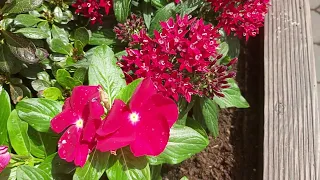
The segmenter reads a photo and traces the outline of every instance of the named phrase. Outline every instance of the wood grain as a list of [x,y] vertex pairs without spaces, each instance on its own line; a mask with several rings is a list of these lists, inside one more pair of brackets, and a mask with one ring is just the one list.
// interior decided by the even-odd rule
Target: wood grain
[[309,0],[273,0],[265,22],[264,58],[265,92],[264,125],[264,161],[263,174],[264,180],[319,180],[320,166],[319,162],[320,126],[318,111],[316,82],[315,61],[313,53],[313,44],[311,30],[311,21]]

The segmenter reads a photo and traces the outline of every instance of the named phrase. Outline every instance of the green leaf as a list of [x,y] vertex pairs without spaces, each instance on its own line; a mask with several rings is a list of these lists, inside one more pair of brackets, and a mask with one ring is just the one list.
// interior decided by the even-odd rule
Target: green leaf
[[19,25],[20,24],[26,27],[29,27],[34,25],[42,21],[44,21],[44,20],[29,14],[19,14],[19,16],[18,14],[14,20],[16,21],[15,23]]
[[185,176],[184,176],[179,180],[187,180],[189,179]]
[[10,0],[12,1],[8,1],[2,9],[2,12],[5,13],[10,13],[8,14],[15,13],[17,14],[27,12],[35,9],[40,6],[43,2],[43,0]]
[[154,165],[163,164],[161,163],[177,164],[197,153],[201,151],[208,145],[209,141],[207,136],[204,136],[195,130],[189,127],[180,125],[175,125],[171,128],[170,132],[170,136],[169,141],[164,151],[159,156],[153,157],[149,156],[148,159],[150,163],[150,164]]
[[229,47],[227,43],[225,42],[223,42],[219,45],[218,54],[220,54],[223,56],[219,59],[224,59],[227,55],[229,51]]
[[20,119],[15,109],[11,113],[7,123],[8,132],[10,140],[10,142],[15,151],[18,155],[22,155],[26,156],[30,155],[30,150],[31,148],[30,143],[27,132],[28,130],[28,124]]
[[68,71],[64,69],[59,69],[58,71],[57,69],[56,75],[56,79],[58,83],[64,87],[72,89],[76,86],[82,85],[82,83],[78,80],[73,79]]
[[49,24],[49,22],[47,21],[42,21],[44,22],[40,22],[37,27],[47,34],[48,34],[49,38],[51,35],[51,30]]
[[100,85],[103,87],[107,94],[111,105],[113,101],[121,89],[126,86],[126,82],[125,82],[123,73],[119,66],[116,63],[116,59],[113,52],[111,48],[105,45],[101,46],[99,46],[87,52],[89,54],[86,58],[90,61],[89,72],[88,71],[89,83],[91,85]]
[[162,180],[161,173],[162,165],[150,165],[150,169],[151,177],[152,180]]
[[117,156],[110,156],[108,164],[108,167],[106,172],[109,180],[120,180],[118,179],[125,180],[151,180],[151,177],[149,165],[145,157],[135,157],[131,152],[129,148],[121,148],[121,149],[117,151]]
[[50,87],[51,86],[49,82],[42,80],[39,79],[32,81],[31,84],[34,90],[37,91],[41,91],[45,90],[45,89]]
[[115,38],[115,33],[110,29],[104,29],[106,30],[97,31],[92,33],[90,39],[88,43],[91,45],[111,45],[116,43]]
[[8,47],[9,46],[4,45],[0,45],[0,74],[1,72],[3,73],[14,74],[18,73],[21,69],[22,67],[22,63],[13,55]]
[[80,45],[76,45],[76,47],[81,47],[81,51],[88,43],[90,38],[88,31],[85,27],[81,27],[77,29],[76,28],[74,35],[75,43]]
[[50,176],[40,169],[33,167],[25,165],[21,165],[23,166],[19,166],[17,170],[17,180],[51,180]]
[[153,6],[159,9],[164,7],[167,3],[167,1],[165,0],[151,0],[151,2],[152,6]]
[[147,2],[143,1],[142,4],[143,15],[145,24],[148,30],[150,27],[152,16],[153,10],[151,4],[151,2]]
[[39,158],[43,158],[43,159],[51,155],[56,152],[56,146],[58,141],[58,137],[48,133],[41,133],[37,131],[32,128],[29,128],[28,133],[29,138],[30,140],[31,150],[31,154],[34,156]]
[[178,4],[178,5],[176,10],[178,15],[179,13],[182,17],[183,16],[187,14],[191,14],[194,11],[199,7],[203,5],[204,3],[204,1],[202,0],[186,0],[182,2]]
[[16,33],[20,33],[24,35],[26,37],[30,39],[45,39],[49,37],[49,35],[47,33],[40,29],[36,28],[31,28],[27,27],[29,28],[22,28],[17,31],[16,32]]
[[199,122],[203,122],[205,125],[213,135],[215,137],[217,137],[219,134],[218,118],[219,116],[219,108],[217,104],[212,100],[208,98],[198,98],[196,103],[194,107],[194,115],[195,119],[199,121]]
[[75,167],[73,163],[69,163],[66,161],[61,159],[57,153],[54,153],[46,158],[38,167],[38,169],[40,169],[50,176],[52,179],[61,180],[68,179],[72,179],[72,176],[75,169]]
[[76,80],[77,80],[83,83],[85,80],[87,73],[87,69],[82,67],[80,68],[79,68],[75,71],[73,79],[74,78]]
[[20,60],[27,63],[32,64],[36,63],[40,60],[36,57],[36,46],[29,40],[25,38],[23,38],[17,35],[7,31],[1,31],[5,38],[7,44],[13,54]]
[[126,103],[128,103],[130,100],[134,92],[139,84],[141,83],[142,79],[137,79],[135,80],[122,89],[117,96],[116,99],[119,99]]
[[60,39],[63,43],[67,45],[68,43],[69,45],[69,35],[68,33],[65,29],[61,28],[57,27],[59,26],[53,25],[52,24],[52,29],[51,31],[52,35],[52,39]]
[[16,175],[17,167],[12,168],[8,168],[8,167],[4,169],[1,173],[1,179],[6,180],[16,180]]
[[57,6],[57,8],[56,6],[53,12],[54,17],[54,21],[60,23],[63,19],[64,17],[63,12],[61,8]]
[[7,121],[9,117],[11,110],[10,98],[8,94],[4,89],[0,88],[0,124],[0,144],[5,144],[5,143],[7,140]]
[[239,88],[235,81],[235,80],[230,78],[228,80],[230,87],[226,89],[223,89],[222,92],[225,96],[226,97],[219,97],[215,96],[214,99],[214,100],[220,107],[221,108],[237,107],[238,108],[246,108],[250,107],[248,103],[244,97],[242,96]]
[[50,122],[52,118],[56,115],[61,112],[62,108],[62,104],[56,101],[48,100],[49,99],[36,98],[32,98],[30,99],[25,99],[23,100],[19,103],[18,104],[16,108],[18,112],[19,117],[24,121],[25,121],[31,126],[35,129],[40,132],[49,132],[50,128]]
[[113,7],[117,21],[121,22],[125,22],[130,12],[130,10],[131,0],[113,0]]
[[70,44],[65,44],[62,39],[59,39],[55,38],[50,41],[50,47],[53,52],[55,52],[71,56],[72,54],[73,46]]
[[175,5],[173,1],[172,3],[168,4],[164,7],[158,10],[155,15],[152,21],[151,22],[150,29],[148,30],[149,34],[153,35],[154,30],[159,30],[161,29],[160,22],[162,21],[166,21],[176,13],[174,13]]
[[62,92],[60,91],[61,90],[55,87],[50,87],[46,89],[45,89],[43,93],[43,96],[48,99],[56,101],[56,100],[61,99],[62,99],[63,95],[62,97]]
[[228,55],[231,59],[239,57],[240,51],[240,41],[238,37],[233,36],[229,36],[226,38],[229,48]]
[[21,87],[14,85],[10,84],[10,95],[12,100],[14,104],[16,104],[21,101],[22,98],[23,100],[24,94],[24,93]]
[[107,167],[108,161],[110,154],[111,153],[105,152],[101,152],[97,150],[96,150],[92,152],[89,158],[83,168],[77,168],[75,173],[73,177],[73,180],[99,180],[105,171]]

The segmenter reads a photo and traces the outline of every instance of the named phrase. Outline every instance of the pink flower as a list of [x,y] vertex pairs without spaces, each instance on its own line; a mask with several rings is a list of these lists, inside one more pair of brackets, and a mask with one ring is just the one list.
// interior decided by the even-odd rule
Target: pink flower
[[100,86],[79,86],[74,88],[71,97],[66,100],[62,112],[52,119],[51,123],[51,127],[54,132],[60,133],[66,129],[66,130],[61,137],[58,143],[58,153],[60,157],[68,162],[74,161],[75,165],[79,166],[83,166],[87,159],[88,154],[89,154],[96,144],[96,131],[101,123],[101,117],[104,113],[104,107],[100,104],[101,100],[99,94]]
[[10,153],[8,151],[8,147],[6,146],[0,146],[0,173],[4,170],[9,163],[11,158]]
[[176,121],[178,117],[178,108],[174,101],[157,93],[157,91],[150,78],[147,78],[142,81],[135,91],[128,105],[126,105],[122,100],[115,100],[114,104],[100,129],[96,132],[100,137],[98,138],[97,149],[104,152],[118,149],[129,145],[132,151],[135,156],[141,156],[145,155],[156,156],[163,152],[168,142],[170,129]]

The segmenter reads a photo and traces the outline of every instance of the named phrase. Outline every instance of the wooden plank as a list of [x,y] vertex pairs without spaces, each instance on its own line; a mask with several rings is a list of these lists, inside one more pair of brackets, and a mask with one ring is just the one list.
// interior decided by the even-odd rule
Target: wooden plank
[[320,143],[320,125],[318,112],[316,80],[315,63],[313,52],[313,44],[311,30],[311,21],[309,0],[273,0],[265,22],[264,62],[265,86],[264,133],[264,163],[263,174],[264,180],[319,180],[320,167],[319,160],[320,151],[319,147]]

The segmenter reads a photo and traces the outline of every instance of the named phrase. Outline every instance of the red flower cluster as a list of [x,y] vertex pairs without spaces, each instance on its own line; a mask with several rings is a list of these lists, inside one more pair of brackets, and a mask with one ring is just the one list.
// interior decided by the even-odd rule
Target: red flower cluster
[[224,29],[228,35],[233,32],[235,36],[241,37],[245,36],[247,41],[250,36],[256,36],[259,32],[259,28],[264,26],[264,20],[269,4],[269,0],[206,0],[210,2],[215,12],[220,11],[221,13],[217,18],[218,22],[217,26]]
[[131,16],[131,18],[127,19],[127,20],[124,24],[118,23],[118,25],[113,28],[115,29],[113,29],[116,34],[117,39],[121,41],[122,42],[130,42],[134,39],[132,39],[132,35],[141,32],[139,31],[146,28],[144,22],[143,18],[136,15],[132,13]]
[[91,24],[95,24],[97,22],[102,23],[102,20],[103,14],[101,14],[100,9],[104,9],[106,15],[108,15],[110,10],[112,7],[112,0],[77,0],[73,5],[72,3],[72,7],[76,8],[76,14],[81,14],[86,17],[89,18],[90,18]]
[[[168,142],[170,129],[178,118],[178,108],[174,101],[157,93],[152,81],[149,79],[144,79],[134,92],[128,106],[121,100],[115,100],[113,105],[106,118],[102,121],[101,117],[104,113],[104,108],[101,104],[100,91],[100,86],[79,86],[74,89],[71,97],[67,99],[62,112],[52,119],[51,123],[51,127],[56,133],[60,133],[65,130],[58,143],[58,153],[61,158],[69,162],[74,161],[75,165],[80,166],[84,166],[89,153],[95,148],[103,152],[116,150],[129,145],[134,155],[137,156],[149,155],[154,156],[159,155],[165,148]],[[0,170],[2,165],[0,160]]]
[[223,96],[221,89],[228,87],[226,79],[232,77],[236,74],[229,71],[227,67],[216,63],[219,56],[217,52],[219,34],[217,33],[217,29],[210,24],[204,24],[202,19],[191,18],[190,16],[181,17],[177,15],[175,22],[172,17],[166,22],[161,22],[162,32],[154,31],[155,37],[151,39],[143,30],[137,35],[133,35],[134,43],[139,44],[142,49],[126,49],[128,55],[123,57],[123,60],[119,63],[123,70],[134,78],[147,77],[151,77],[156,87],[164,96],[171,97],[178,101],[179,95],[185,97],[187,101],[191,101],[191,95],[196,94],[202,96],[206,96],[213,97],[214,95]]

